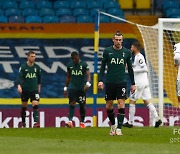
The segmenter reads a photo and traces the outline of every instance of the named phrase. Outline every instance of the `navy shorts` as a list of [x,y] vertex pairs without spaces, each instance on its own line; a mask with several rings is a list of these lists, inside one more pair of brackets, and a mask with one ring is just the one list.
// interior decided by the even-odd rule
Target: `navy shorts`
[[31,103],[33,100],[39,101],[40,100],[40,96],[38,92],[36,91],[29,92],[23,91],[21,95],[21,101],[24,102],[28,102],[29,98]]
[[74,101],[80,103],[85,103],[86,101],[86,95],[85,91],[78,90],[70,89],[68,93],[69,103]]
[[127,99],[127,97],[126,93],[127,87],[126,83],[107,83],[106,86],[105,96],[105,100],[112,100],[123,99]]

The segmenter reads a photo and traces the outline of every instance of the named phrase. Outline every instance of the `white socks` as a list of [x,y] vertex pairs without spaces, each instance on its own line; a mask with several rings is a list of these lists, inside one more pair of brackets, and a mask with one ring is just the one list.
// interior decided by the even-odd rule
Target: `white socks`
[[151,113],[155,119],[156,121],[160,118],[159,117],[157,113],[156,109],[152,103],[149,103],[147,106],[149,109]]
[[133,125],[134,121],[134,118],[136,109],[135,104],[129,104],[129,122],[128,123]]

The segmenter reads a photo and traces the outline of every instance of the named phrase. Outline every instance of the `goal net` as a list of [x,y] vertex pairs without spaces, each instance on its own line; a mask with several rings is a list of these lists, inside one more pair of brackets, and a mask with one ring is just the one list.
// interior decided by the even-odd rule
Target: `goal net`
[[176,92],[176,87],[177,69],[174,65],[174,54],[173,45],[180,42],[180,19],[159,19],[159,24],[152,26],[148,26],[136,24],[118,17],[104,12],[100,12],[100,16],[102,14],[108,16],[117,20],[123,21],[130,24],[138,29],[141,35],[143,42],[144,49],[149,72],[148,74],[149,78],[150,86],[152,97],[152,102],[156,107],[159,112],[160,117],[163,121],[163,124],[167,126],[175,126],[180,125],[180,110],[178,107],[178,102]]

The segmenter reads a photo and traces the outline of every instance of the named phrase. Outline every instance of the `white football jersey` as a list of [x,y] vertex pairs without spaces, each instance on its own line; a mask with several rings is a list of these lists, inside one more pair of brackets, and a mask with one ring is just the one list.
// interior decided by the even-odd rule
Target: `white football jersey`
[[178,43],[174,45],[174,61],[177,66],[178,64],[178,71],[177,80],[180,80],[180,43]]
[[144,56],[140,53],[138,53],[135,57],[133,65],[134,76],[135,80],[135,85],[149,85],[148,77],[147,72],[148,74],[148,71]]

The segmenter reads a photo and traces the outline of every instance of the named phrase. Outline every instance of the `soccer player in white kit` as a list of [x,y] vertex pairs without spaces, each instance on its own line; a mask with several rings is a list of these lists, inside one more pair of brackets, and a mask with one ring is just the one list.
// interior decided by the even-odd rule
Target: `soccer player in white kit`
[[154,106],[150,101],[151,97],[150,89],[149,87],[148,74],[147,76],[148,71],[144,56],[140,53],[141,46],[139,42],[134,42],[131,47],[131,51],[133,52],[135,57],[134,60],[133,67],[135,82],[136,89],[134,93],[132,94],[130,94],[129,111],[129,120],[127,123],[123,124],[123,126],[131,128],[133,127],[135,112],[136,111],[135,104],[137,100],[141,98],[144,102],[144,103],[149,109],[151,113],[155,119],[155,127],[159,127],[161,125],[162,121],[160,120],[156,110]]
[[174,45],[174,62],[176,67],[178,67],[178,71],[176,85],[176,91],[178,99],[179,109],[180,107],[180,43],[178,43]]

